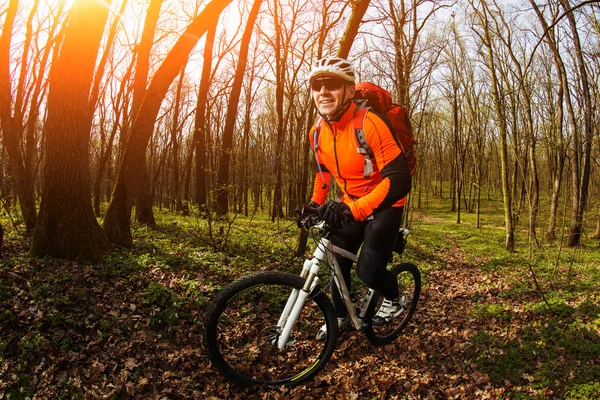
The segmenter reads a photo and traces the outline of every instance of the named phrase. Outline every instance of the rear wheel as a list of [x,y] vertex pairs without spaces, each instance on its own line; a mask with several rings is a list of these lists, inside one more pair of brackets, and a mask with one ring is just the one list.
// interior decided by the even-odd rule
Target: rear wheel
[[[325,365],[331,357],[335,348],[338,334],[336,314],[331,303],[325,294],[317,288],[310,294],[292,330],[291,335],[282,350],[276,345],[281,332],[278,322],[291,292],[302,288],[305,281],[296,275],[280,272],[262,272],[242,278],[223,289],[208,307],[205,318],[204,344],[212,365],[234,382],[245,385],[295,385],[314,377]],[[320,341],[315,337],[324,323],[327,327],[327,334],[324,341]]]
[[[400,294],[400,301],[403,310],[398,316],[385,325],[377,326],[370,324],[365,330],[365,334],[370,342],[380,345],[389,343],[397,338],[410,320],[416,309],[420,294],[421,288],[421,277],[419,269],[415,264],[409,263],[402,263],[392,267],[391,271],[397,276]],[[382,296],[375,292],[369,303],[366,314],[366,319],[370,321],[377,311],[383,300]]]

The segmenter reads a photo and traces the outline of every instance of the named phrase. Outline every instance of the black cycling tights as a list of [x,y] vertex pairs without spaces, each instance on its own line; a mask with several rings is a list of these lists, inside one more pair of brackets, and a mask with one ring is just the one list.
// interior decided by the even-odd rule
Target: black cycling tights
[[[362,243],[362,249],[357,264],[357,273],[360,279],[369,287],[380,293],[388,300],[396,299],[399,295],[398,285],[395,275],[386,268],[393,250],[395,242],[400,226],[404,207],[392,207],[377,213],[371,220],[356,222],[333,233],[330,238],[333,244],[356,254]],[[345,317],[347,312],[334,281],[331,287],[332,300],[338,317]],[[351,289],[351,273],[352,261],[340,255],[335,255],[339,264],[347,286]]]

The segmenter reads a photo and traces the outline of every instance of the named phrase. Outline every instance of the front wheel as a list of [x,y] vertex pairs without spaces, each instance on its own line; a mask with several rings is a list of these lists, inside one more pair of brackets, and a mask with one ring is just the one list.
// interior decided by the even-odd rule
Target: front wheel
[[[370,324],[366,327],[364,332],[370,342],[381,345],[389,343],[397,338],[410,320],[416,309],[420,294],[421,288],[421,277],[419,269],[415,264],[409,263],[402,263],[392,267],[391,271],[397,276],[400,294],[400,300],[403,310],[398,316],[385,325],[377,326]],[[366,315],[369,322],[377,311],[383,300],[382,296],[375,292],[368,305]]]
[[[280,272],[259,272],[234,282],[222,290],[208,307],[205,318],[204,346],[213,366],[234,382],[244,385],[296,385],[313,377],[324,367],[331,357],[335,348],[338,334],[336,314],[331,303],[325,294],[317,288],[309,295],[285,345],[280,350],[277,345],[281,330],[279,320],[291,293],[302,288],[305,281],[296,275]],[[317,334],[322,325],[327,325],[327,334],[324,341],[317,340]]]

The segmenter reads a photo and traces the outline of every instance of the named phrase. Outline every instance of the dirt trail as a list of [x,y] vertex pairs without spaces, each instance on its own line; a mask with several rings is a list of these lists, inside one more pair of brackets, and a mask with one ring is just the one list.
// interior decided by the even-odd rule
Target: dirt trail
[[[484,328],[472,312],[476,303],[488,294],[481,291],[482,283],[490,278],[476,267],[465,263],[458,247],[454,245],[452,249],[438,255],[445,265],[424,277],[424,287],[417,311],[405,334],[392,344],[382,347],[372,346],[361,333],[353,332],[344,334],[331,362],[311,383],[295,388],[281,388],[265,390],[241,390],[226,383],[218,376],[205,393],[217,396],[227,395],[242,398],[294,399],[315,398],[346,398],[350,399],[393,398],[475,398],[494,397],[494,392],[487,377],[475,369],[470,359],[473,350],[470,338]],[[502,389],[494,391],[500,395]]]

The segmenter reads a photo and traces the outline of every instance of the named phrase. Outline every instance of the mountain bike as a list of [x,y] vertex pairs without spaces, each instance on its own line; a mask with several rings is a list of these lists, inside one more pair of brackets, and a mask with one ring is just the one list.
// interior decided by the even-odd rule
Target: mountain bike
[[[362,301],[355,303],[356,293],[350,293],[334,255],[339,254],[356,262],[358,256],[332,244],[329,238],[329,227],[319,219],[314,210],[305,207],[302,211],[302,227],[310,232],[317,245],[312,255],[306,258],[299,276],[287,272],[271,271],[260,272],[241,278],[227,286],[217,295],[207,308],[204,323],[205,328],[203,340],[208,356],[214,367],[235,383],[248,386],[255,385],[297,385],[314,377],[329,361],[335,349],[340,331],[333,306],[326,293],[319,283],[319,273],[323,265],[329,268],[331,277],[328,282],[335,281],[348,312],[342,331],[354,329],[363,332],[372,344],[381,345],[389,343],[397,338],[410,320],[416,308],[421,289],[421,276],[417,265],[405,262],[393,266],[390,270],[397,276],[401,295],[402,313],[384,326],[377,326],[371,322],[383,299],[378,292],[366,288]],[[401,252],[406,242],[408,230],[403,229],[395,246]],[[322,325],[326,326],[325,339],[316,337]]]

